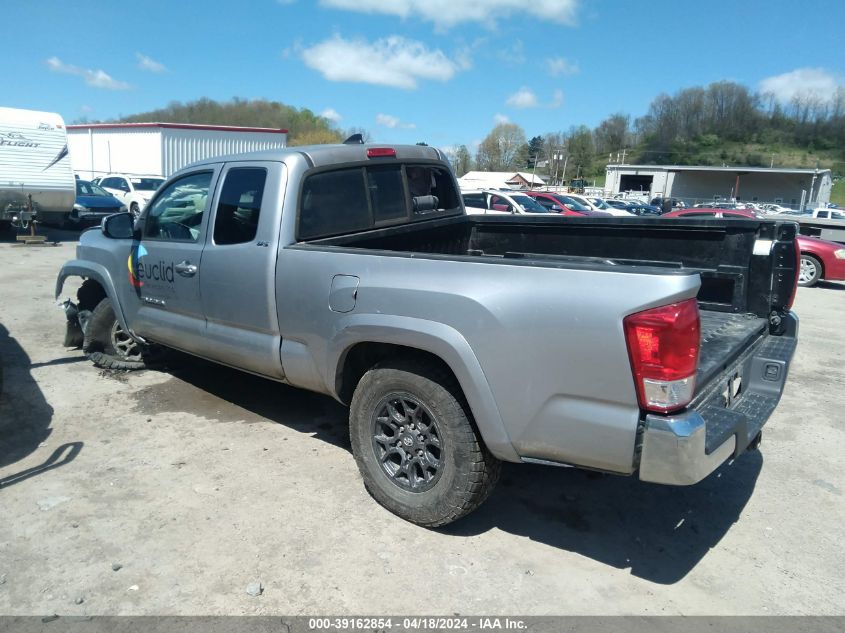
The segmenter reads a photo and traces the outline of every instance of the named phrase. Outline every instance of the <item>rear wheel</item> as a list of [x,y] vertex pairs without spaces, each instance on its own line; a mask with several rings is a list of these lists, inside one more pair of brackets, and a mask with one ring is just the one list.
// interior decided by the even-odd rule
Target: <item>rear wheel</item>
[[350,432],[353,452],[367,490],[380,504],[403,519],[425,527],[436,527],[450,523],[472,512],[489,496],[499,476],[501,464],[483,444],[473,426],[469,409],[454,378],[435,364],[423,361],[386,361],[369,370],[357,384],[350,411]]
[[822,265],[819,259],[812,255],[801,252],[800,261],[800,267],[798,285],[804,287],[809,287],[813,286],[818,282],[822,275]]
[[147,365],[146,358],[147,348],[133,338],[125,331],[116,317],[111,301],[107,298],[103,298],[93,310],[85,325],[84,331],[83,352],[96,366],[107,369],[129,370],[144,369]]

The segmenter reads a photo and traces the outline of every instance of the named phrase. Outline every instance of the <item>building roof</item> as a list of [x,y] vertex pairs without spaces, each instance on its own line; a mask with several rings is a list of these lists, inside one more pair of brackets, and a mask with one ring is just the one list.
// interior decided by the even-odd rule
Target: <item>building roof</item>
[[288,129],[231,126],[176,123],[145,122],[143,123],[109,123],[81,124],[67,125],[68,131],[93,129],[92,130],[127,129],[150,128],[162,128],[238,132],[270,133],[287,134]]
[[606,170],[623,170],[628,171],[632,170],[649,171],[693,171],[738,173],[736,172],[753,173],[790,174],[810,175],[826,173],[830,173],[831,169],[809,169],[787,168],[774,168],[739,166],[730,166],[726,167],[708,166],[670,165],[641,165],[619,164],[608,164]]
[[499,172],[477,171],[470,171],[463,175],[459,180],[467,182],[471,181],[482,183],[508,183],[515,182],[519,176],[530,184],[542,185],[546,184],[544,180],[538,176],[527,172]]

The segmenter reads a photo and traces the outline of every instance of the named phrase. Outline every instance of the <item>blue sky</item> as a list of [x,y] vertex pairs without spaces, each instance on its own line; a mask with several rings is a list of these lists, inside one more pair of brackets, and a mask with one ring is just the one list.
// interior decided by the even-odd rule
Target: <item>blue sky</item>
[[68,122],[81,118],[108,119],[159,108],[174,100],[265,98],[327,114],[340,128],[363,127],[379,142],[427,142],[441,147],[477,143],[501,120],[521,125],[529,136],[564,130],[581,123],[593,126],[616,111],[640,117],[657,94],[721,80],[735,80],[758,90],[762,85],[786,100],[795,90],[810,89],[824,95],[845,83],[845,62],[839,30],[845,23],[845,3],[841,0],[795,2],[791,0],[380,0],[206,0],[202,2],[162,2],[7,0],[4,4],[4,36],[0,41],[0,105],[60,112]]

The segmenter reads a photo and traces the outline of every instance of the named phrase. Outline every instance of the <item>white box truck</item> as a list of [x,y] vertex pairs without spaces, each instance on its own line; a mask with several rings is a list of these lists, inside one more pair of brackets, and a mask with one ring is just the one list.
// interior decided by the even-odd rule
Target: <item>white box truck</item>
[[29,220],[33,211],[41,222],[62,224],[73,209],[75,198],[75,180],[68,152],[66,127],[61,116],[55,113],[0,107],[0,229],[7,229],[13,220]]

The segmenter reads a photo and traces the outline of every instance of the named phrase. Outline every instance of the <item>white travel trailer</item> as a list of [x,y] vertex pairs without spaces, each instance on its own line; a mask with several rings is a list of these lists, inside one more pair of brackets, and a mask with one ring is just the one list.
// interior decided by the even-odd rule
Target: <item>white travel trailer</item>
[[0,107],[0,228],[7,228],[11,221],[27,211],[30,200],[39,220],[50,223],[62,223],[72,211],[75,199],[75,181],[68,153],[66,128],[60,114]]

